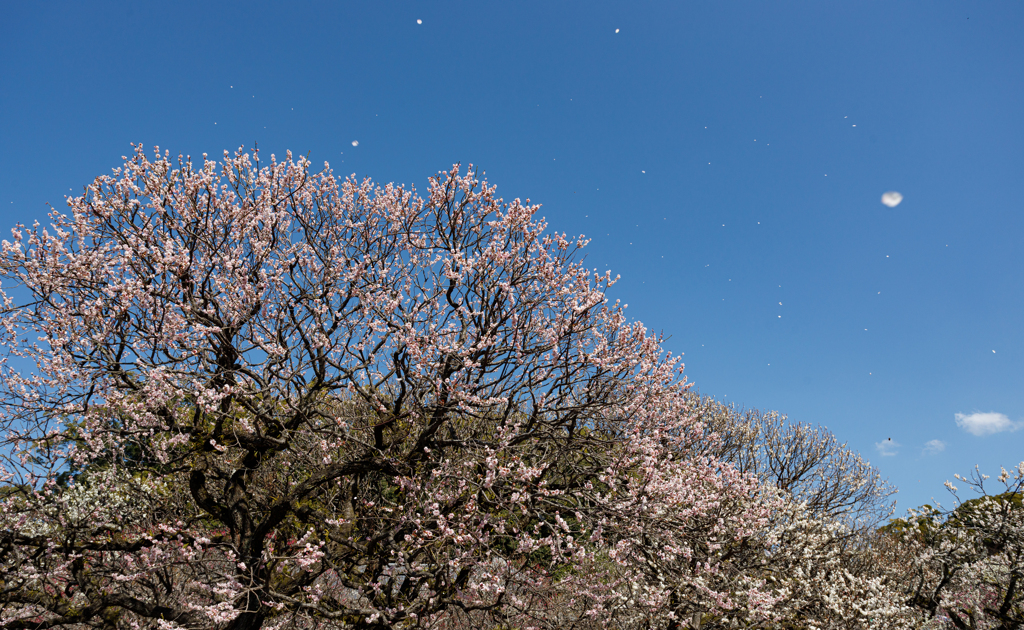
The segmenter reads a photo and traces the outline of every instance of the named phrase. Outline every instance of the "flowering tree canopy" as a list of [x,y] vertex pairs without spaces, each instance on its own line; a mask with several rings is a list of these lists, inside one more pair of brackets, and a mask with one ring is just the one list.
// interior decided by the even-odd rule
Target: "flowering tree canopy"
[[137,149],[121,168],[97,180],[48,226],[16,227],[2,252],[2,492],[0,507],[0,624],[8,628],[102,627],[405,627],[468,618],[517,619],[520,626],[568,627],[607,623],[624,615],[678,625],[688,608],[665,571],[672,572],[710,608],[764,599],[759,579],[732,582],[721,590],[707,580],[726,559],[697,549],[754,536],[769,515],[754,478],[709,455],[685,456],[702,429],[687,409],[682,364],[604,293],[615,279],[586,269],[578,255],[586,240],[549,232],[529,201],[503,202],[472,167],[440,173],[421,198],[414,189],[334,177],[328,166],[314,174],[305,159],[259,162],[258,153],[239,152],[199,164]]
[[907,580],[909,600],[942,626],[960,630],[977,629],[1009,630],[1024,627],[1024,510],[1021,505],[1024,494],[1024,461],[1011,470],[1002,469],[997,479],[1002,491],[993,495],[985,484],[989,477],[976,469],[970,477],[955,475],[957,479],[979,494],[976,498],[961,500],[958,487],[947,481],[946,485],[956,501],[955,507],[948,510],[928,505],[910,511],[909,517],[895,520],[882,529],[911,548],[910,573]]
[[893,513],[895,488],[881,478],[879,471],[850,449],[825,427],[789,422],[787,417],[776,412],[764,412],[754,409],[740,410],[689,390],[690,412],[698,418],[705,430],[714,433],[716,439],[693,445],[692,451],[707,453],[731,463],[740,471],[754,474],[762,484],[772,485],[805,506],[810,515],[832,521],[841,521],[850,532],[873,530]]

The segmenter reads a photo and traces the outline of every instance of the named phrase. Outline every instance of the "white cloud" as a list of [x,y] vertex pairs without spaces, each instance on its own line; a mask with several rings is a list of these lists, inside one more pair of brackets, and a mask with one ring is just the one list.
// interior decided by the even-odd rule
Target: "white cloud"
[[945,443],[938,439],[934,439],[925,443],[923,451],[924,454],[935,454],[945,451]]
[[976,436],[983,436],[1008,431],[1016,431],[1024,426],[1024,422],[1013,422],[1004,414],[993,412],[984,413],[979,412],[966,415],[959,413],[955,414],[956,424],[961,428]]
[[881,456],[893,456],[897,454],[897,449],[900,447],[899,443],[888,438],[887,440],[875,443],[875,447]]

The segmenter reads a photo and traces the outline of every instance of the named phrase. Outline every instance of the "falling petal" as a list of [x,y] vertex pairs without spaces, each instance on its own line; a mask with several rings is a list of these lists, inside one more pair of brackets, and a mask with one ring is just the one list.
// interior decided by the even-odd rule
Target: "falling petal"
[[359,145],[359,142],[355,140],[351,143],[354,147]]
[[889,207],[895,207],[900,204],[904,197],[898,192],[894,191],[890,191],[883,194],[881,198],[883,204]]

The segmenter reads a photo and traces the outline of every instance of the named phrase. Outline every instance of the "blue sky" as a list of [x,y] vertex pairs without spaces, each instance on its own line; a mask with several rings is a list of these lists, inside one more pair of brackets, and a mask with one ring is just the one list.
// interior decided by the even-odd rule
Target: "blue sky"
[[[505,198],[530,197],[556,230],[593,236],[587,261],[623,277],[613,291],[634,317],[669,335],[668,349],[684,353],[689,377],[705,393],[742,406],[779,410],[795,421],[825,424],[900,487],[899,509],[946,497],[942,482],[977,465],[991,474],[1024,458],[1024,380],[1024,36],[1024,5],[1018,2],[420,2],[162,3],[5,3],[0,10],[0,199],[3,228],[45,217],[46,202],[60,208],[64,195],[119,164],[133,142],[198,156],[258,143],[264,154],[291,151],[349,173],[424,187],[427,176],[458,161],[480,165]],[[889,189],[903,193],[904,201],[893,209],[879,203]],[[875,448],[890,437],[899,447]]]

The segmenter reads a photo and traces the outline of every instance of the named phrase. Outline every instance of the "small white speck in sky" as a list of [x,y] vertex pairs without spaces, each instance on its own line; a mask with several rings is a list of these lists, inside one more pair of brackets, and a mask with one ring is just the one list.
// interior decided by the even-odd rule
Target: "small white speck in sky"
[[996,353],[996,351],[994,350],[992,350],[992,353]]
[[422,19],[418,19],[416,20],[417,24],[422,24]]
[[903,197],[901,193],[894,191],[888,191],[883,194],[881,198],[882,203],[890,208],[895,207],[900,204],[903,199]]
[[352,146],[355,147],[359,145],[359,143],[357,140],[353,140],[351,143]]
[[616,28],[618,29],[615,29],[615,33],[619,33],[620,29]]
[[641,170],[643,171],[641,172],[645,174],[647,172],[645,170]]

